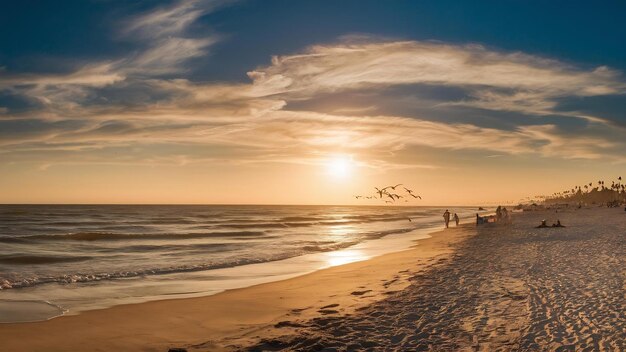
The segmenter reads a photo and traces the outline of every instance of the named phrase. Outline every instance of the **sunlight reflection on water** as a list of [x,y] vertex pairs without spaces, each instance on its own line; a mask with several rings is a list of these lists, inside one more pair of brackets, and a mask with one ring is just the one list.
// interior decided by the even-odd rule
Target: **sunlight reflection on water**
[[343,237],[350,234],[354,233],[355,231],[354,227],[349,225],[334,225],[329,227],[328,232],[330,237],[332,238]]
[[361,250],[340,250],[340,251],[324,253],[326,258],[325,259],[329,266],[336,266],[354,262],[366,260],[371,257],[367,255]]

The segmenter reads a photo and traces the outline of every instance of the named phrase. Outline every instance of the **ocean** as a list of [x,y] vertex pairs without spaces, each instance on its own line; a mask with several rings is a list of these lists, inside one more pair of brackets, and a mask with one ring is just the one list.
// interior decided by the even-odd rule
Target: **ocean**
[[[435,229],[443,227],[442,218],[444,207],[299,206],[218,205],[0,205],[0,322],[29,321],[46,319],[63,314],[72,314],[85,310],[158,299],[207,295],[230,289],[292,277],[323,268],[369,258],[373,256],[406,248]],[[450,209],[466,220],[475,217],[476,208],[458,207]]]

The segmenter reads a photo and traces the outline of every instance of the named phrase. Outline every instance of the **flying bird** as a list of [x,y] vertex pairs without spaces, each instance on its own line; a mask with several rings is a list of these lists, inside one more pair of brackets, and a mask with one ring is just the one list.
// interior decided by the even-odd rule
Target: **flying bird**
[[[384,201],[387,203],[392,203],[403,198],[409,198],[405,195],[400,195],[396,193],[392,193],[387,190],[395,190],[399,187],[404,185],[400,183],[401,184],[390,185],[383,188],[374,187],[375,191],[375,194],[371,196],[355,196],[355,198],[377,199],[377,198],[382,200],[389,197],[392,201]],[[406,187],[402,187],[411,197],[416,198],[422,199],[422,197],[413,193],[414,191]],[[405,202],[409,202],[406,199]]]
[[377,187],[373,187],[377,190],[376,191],[381,199],[383,198],[383,194],[387,194],[386,190],[385,189],[387,188],[379,189]]

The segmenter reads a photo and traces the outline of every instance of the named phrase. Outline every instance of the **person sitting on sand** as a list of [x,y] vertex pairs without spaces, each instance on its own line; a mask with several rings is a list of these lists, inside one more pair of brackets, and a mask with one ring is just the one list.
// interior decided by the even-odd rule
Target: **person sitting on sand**
[[565,226],[561,224],[560,220],[557,219],[557,223],[552,225],[552,227],[565,227]]
[[445,228],[447,228],[449,227],[450,217],[450,213],[448,209],[447,208],[443,215],[444,220],[445,224]]
[[546,228],[550,227],[546,224],[546,220],[544,220],[546,219],[542,220],[541,224],[535,228]]
[[458,215],[456,214],[458,213],[454,213],[453,218],[456,224],[457,227],[459,224],[459,220],[460,220]]

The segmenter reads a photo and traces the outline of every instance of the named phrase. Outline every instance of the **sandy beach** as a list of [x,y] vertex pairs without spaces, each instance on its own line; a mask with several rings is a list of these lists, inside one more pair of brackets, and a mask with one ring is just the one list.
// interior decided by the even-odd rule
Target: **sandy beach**
[[626,1],[585,2],[525,1],[228,0],[56,1],[4,1],[0,13],[0,299],[0,351],[209,352],[315,351],[323,352],[434,351],[626,351],[626,25]]
[[[43,322],[0,325],[0,338],[4,349],[14,351],[61,351],[74,350],[97,351],[166,351],[174,346],[192,351],[237,350],[314,350],[337,351],[368,350],[600,350],[614,351],[624,350],[626,319],[624,312],[626,215],[622,209],[595,208],[578,210],[542,211],[515,214],[513,226],[476,227],[469,225],[434,233],[430,239],[422,240],[412,249],[323,270],[288,280],[229,291],[209,297],[158,301],[85,312],[75,316],[66,316]],[[542,219],[555,222],[557,218],[568,227],[557,229],[535,229]]]

